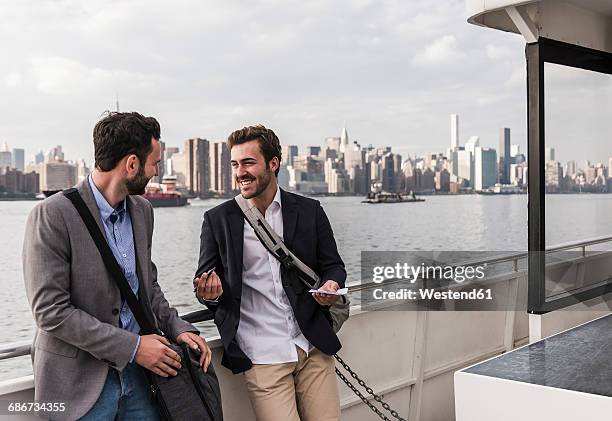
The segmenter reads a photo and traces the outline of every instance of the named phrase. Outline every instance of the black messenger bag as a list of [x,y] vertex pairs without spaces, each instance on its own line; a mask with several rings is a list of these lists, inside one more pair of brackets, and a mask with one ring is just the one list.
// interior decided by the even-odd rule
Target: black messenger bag
[[[145,369],[148,378],[151,386],[152,397],[163,421],[190,421],[194,420],[211,421],[223,421],[221,397],[219,383],[211,363],[204,374],[199,364],[199,355],[185,344],[176,344],[170,340],[172,349],[181,356],[181,368],[176,370],[178,375],[166,378],[157,375]],[[157,334],[164,336],[153,324],[131,289],[104,236],[90,211],[77,190],[73,188],[62,192],[74,205],[86,226],[100,253],[105,265],[120,291],[122,297],[128,304],[141,329],[141,334]]]
[[211,363],[208,368],[207,373],[204,373],[199,365],[199,355],[185,344],[176,344],[171,341],[171,348],[181,356],[181,368],[176,370],[178,375],[165,378],[149,372],[149,378],[154,401],[159,411],[162,420],[169,421],[195,420],[212,421],[223,421],[220,387]]

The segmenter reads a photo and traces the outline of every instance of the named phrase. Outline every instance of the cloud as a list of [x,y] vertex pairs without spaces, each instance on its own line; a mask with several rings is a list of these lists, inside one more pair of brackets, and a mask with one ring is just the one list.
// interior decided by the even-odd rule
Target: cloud
[[[429,149],[446,148],[448,113],[460,112],[463,126],[486,138],[487,132],[496,136],[498,125],[524,126],[524,88],[502,83],[511,70],[524,63],[522,38],[470,26],[465,20],[463,0],[361,0],[357,2],[350,0],[255,0],[248,2],[216,2],[212,0],[184,0],[171,5],[160,0],[23,1],[8,3],[0,15],[0,37],[13,40],[4,46],[3,57],[8,64],[0,79],[0,113],[6,117],[0,124],[1,136],[32,151],[62,142],[71,158],[91,156],[88,138],[101,111],[113,106],[117,91],[122,110],[136,110],[159,118],[167,144],[182,145],[184,139],[192,137],[222,138],[238,127],[259,122],[271,125],[285,139],[299,145],[320,144],[326,136],[338,135],[345,119],[354,138],[365,144],[407,147],[416,143],[432,143]],[[478,105],[504,90],[517,94],[515,99],[501,100],[488,110]],[[492,61],[489,57],[503,57],[507,51],[516,53],[511,57]],[[37,124],[31,125],[31,115],[38,115]]]
[[513,70],[512,72],[505,82],[504,85],[510,88],[515,88],[524,87],[526,84],[526,67],[522,66]]
[[443,30],[448,23],[448,17],[440,14],[418,13],[417,15],[406,20],[399,22],[394,26],[394,30],[401,35],[406,35],[412,37],[427,36],[431,36],[436,34]]
[[486,54],[489,59],[494,60],[501,60],[506,59],[512,56],[512,51],[506,46],[488,44],[486,47]]
[[164,83],[163,78],[153,73],[144,73],[107,69],[99,67],[89,67],[78,61],[63,57],[51,56],[47,57],[37,56],[30,59],[31,72],[36,82],[36,86],[40,92],[51,95],[81,94],[85,92],[92,94],[96,93],[109,95],[119,87],[124,86],[140,91],[152,89]]
[[476,100],[477,104],[481,106],[490,106],[501,102],[508,99],[507,95],[503,93],[491,93],[493,94],[489,94],[477,97]]
[[22,81],[22,77],[21,73],[17,72],[11,72],[6,76],[5,80],[6,84],[9,88],[13,88],[18,86],[20,85]]
[[260,28],[254,28],[253,32],[244,34],[244,40],[249,49],[253,51],[268,52],[272,53],[277,52],[281,52],[294,46],[299,41],[300,37],[296,28],[286,27],[284,28],[274,28],[268,32],[262,32]]
[[432,43],[428,45],[414,56],[413,63],[419,65],[426,65],[445,64],[454,62],[464,57],[464,53],[458,50],[456,38],[452,35],[446,35],[437,39]]

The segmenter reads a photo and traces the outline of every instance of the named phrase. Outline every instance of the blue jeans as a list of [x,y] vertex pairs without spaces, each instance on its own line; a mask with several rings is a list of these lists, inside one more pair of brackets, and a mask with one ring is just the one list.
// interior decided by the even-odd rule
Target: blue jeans
[[102,391],[95,404],[81,420],[91,421],[108,420],[144,420],[159,420],[158,412],[150,398],[150,387],[143,368],[135,363],[129,363],[122,372],[110,368]]

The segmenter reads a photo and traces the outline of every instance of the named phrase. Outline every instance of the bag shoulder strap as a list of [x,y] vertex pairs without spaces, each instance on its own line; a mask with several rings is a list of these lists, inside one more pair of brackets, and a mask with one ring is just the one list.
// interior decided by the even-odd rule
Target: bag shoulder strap
[[234,198],[242,211],[247,221],[251,226],[260,241],[264,246],[281,264],[287,268],[295,267],[312,282],[309,282],[300,277],[301,281],[306,284],[309,288],[318,289],[322,283],[317,273],[305,264],[287,248],[283,241],[275,232],[261,213],[255,206],[251,206],[245,198],[240,193]]
[[141,332],[146,334],[159,333],[145,313],[143,308],[131,288],[121,268],[117,262],[109,246],[94,217],[76,188],[71,188],[62,192],[72,203],[78,212],[89,232],[101,256],[106,268],[110,273],[113,280],[119,289],[122,298],[126,301],[141,329]]

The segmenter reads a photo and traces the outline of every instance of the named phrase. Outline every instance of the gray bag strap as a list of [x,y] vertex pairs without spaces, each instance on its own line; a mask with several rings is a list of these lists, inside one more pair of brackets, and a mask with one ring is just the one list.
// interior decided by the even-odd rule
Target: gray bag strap
[[299,278],[308,288],[317,289],[321,286],[321,279],[315,272],[292,253],[286,246],[282,240],[274,231],[261,213],[256,207],[251,205],[240,193],[234,198],[242,211],[247,221],[251,226],[266,249],[278,259],[281,263],[287,267],[295,266],[300,272],[312,280],[312,284],[301,277]]

